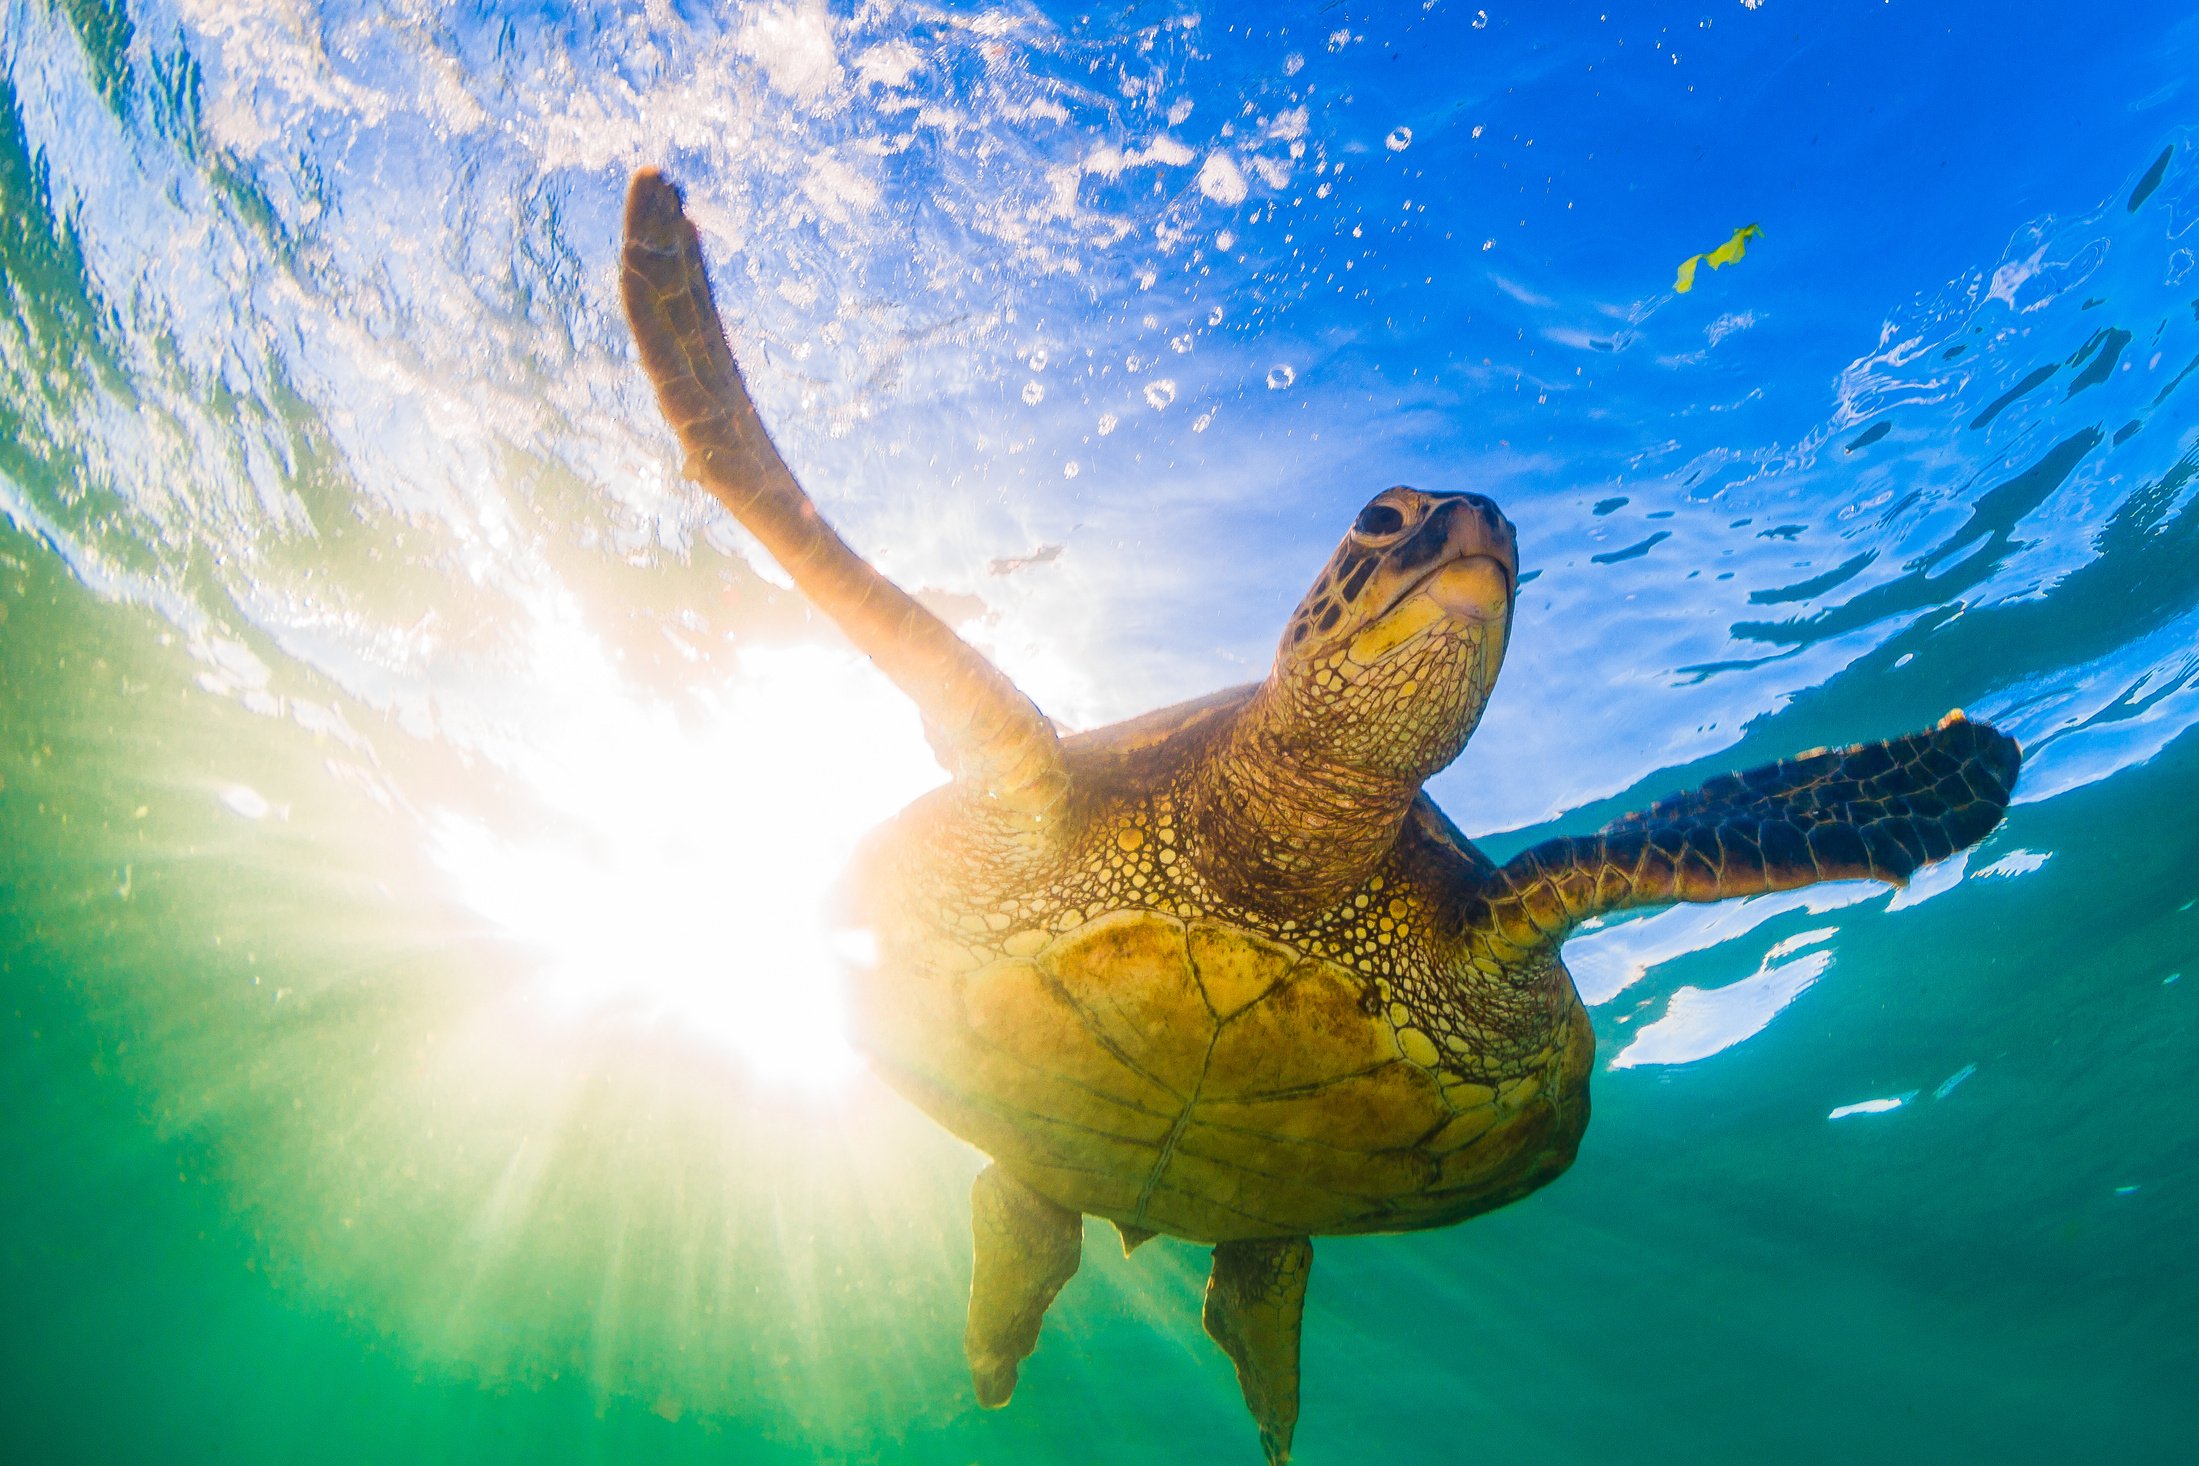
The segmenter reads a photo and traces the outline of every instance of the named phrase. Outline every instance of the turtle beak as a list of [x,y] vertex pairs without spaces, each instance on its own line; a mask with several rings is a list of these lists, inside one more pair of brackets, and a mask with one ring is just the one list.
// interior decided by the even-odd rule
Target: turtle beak
[[1489,621],[1496,619],[1509,607],[1512,596],[1512,580],[1501,563],[1489,556],[1474,556],[1450,562],[1421,582],[1416,589],[1427,594],[1452,617],[1462,620]]
[[1392,564],[1412,575],[1393,596],[1393,606],[1413,594],[1426,593],[1448,614],[1460,619],[1488,622],[1507,616],[1517,584],[1516,530],[1491,500],[1478,494],[1446,495],[1407,543],[1392,552]]

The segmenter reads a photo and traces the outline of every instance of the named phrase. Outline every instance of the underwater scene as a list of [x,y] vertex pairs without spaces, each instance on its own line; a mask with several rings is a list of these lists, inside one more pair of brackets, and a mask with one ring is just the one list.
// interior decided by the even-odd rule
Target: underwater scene
[[[1083,1463],[2192,1461],[2199,1436],[2199,14],[2171,5],[0,0],[0,1461],[17,1462]],[[1017,691],[1066,734],[1281,677],[1379,572],[1351,559],[1439,510],[1476,534],[1491,639],[1414,817],[1476,883],[1540,867],[1526,852],[1805,751],[1933,731],[1955,709],[2021,744],[2021,774],[1982,788],[1985,814],[1880,875],[1683,884],[1690,903],[1574,901],[1538,972],[1562,946],[1592,1118],[1557,1159],[1459,1225],[1307,1226],[1294,1437],[1239,1335],[1215,1329],[1218,1231],[1158,1223],[1161,1168],[1120,1230],[1072,1201],[1073,1275],[1023,1360],[1005,1409],[975,1395],[963,1334],[990,1211],[970,1127],[936,1121],[969,1098],[952,1064],[934,1094],[898,1073],[866,997],[907,931],[849,928],[864,839],[913,799],[1015,802],[939,709]],[[852,552],[915,598],[877,645],[682,471],[709,479],[681,388],[636,344],[628,181],[660,167],[681,196],[756,417]],[[977,684],[908,669],[906,628],[948,628],[1003,675]],[[1108,836],[1106,881],[1174,857],[1165,818]],[[1080,748],[1122,751],[1163,732],[1057,742],[1044,718],[1014,724],[1081,791]],[[1258,1068],[1289,1065],[1313,1040],[1265,1006]],[[1042,931],[982,931],[969,948],[1029,952],[1104,903]],[[1319,1127],[1311,1088],[1271,1095],[1274,1127]],[[1068,1059],[1010,1028],[1018,1059],[1056,1089]],[[1360,1171],[1307,1141],[1293,1185]],[[1306,855],[1315,866],[1362,831],[1339,815]],[[1401,1020],[1400,1064],[1450,1041]],[[904,841],[913,869],[958,858],[945,839]],[[1268,783],[1215,807],[1256,824]],[[1177,914],[1205,921],[1222,897],[1191,892]]]

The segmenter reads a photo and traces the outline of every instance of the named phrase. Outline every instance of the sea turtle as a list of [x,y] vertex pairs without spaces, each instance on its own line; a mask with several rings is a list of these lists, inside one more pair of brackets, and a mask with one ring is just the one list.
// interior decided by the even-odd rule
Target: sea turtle
[[1126,1250],[1159,1233],[1213,1246],[1203,1323],[1232,1360],[1270,1463],[1286,1461],[1298,1409],[1298,1336],[1314,1235],[1442,1227],[1521,1198],[1565,1170],[1586,1127],[1594,1038],[1559,949],[1582,920],[1628,907],[1718,899],[1852,877],[1895,881],[1984,837],[2001,819],[2019,764],[2014,740],[1956,712],[1930,730],[1730,774],[1581,836],[1550,839],[1499,865],[1480,853],[1421,791],[1474,730],[1507,646],[1517,579],[1514,529],[1486,496],[1389,488],[1366,504],[1289,622],[1265,680],[1094,731],[1064,737],[997,668],[851,550],[819,516],[768,439],[732,359],[679,192],[657,170],[641,170],[628,193],[622,291],[643,364],[686,453],[685,470],[751,530],[803,592],[916,704],[950,780],[872,835],[850,881],[877,958],[854,981],[860,1038],[879,1073],[992,1160],[973,1185],[974,1267],[965,1343],[980,1403],[1004,1405],[1049,1304],[1079,1264],[1084,1215],[1114,1222]]

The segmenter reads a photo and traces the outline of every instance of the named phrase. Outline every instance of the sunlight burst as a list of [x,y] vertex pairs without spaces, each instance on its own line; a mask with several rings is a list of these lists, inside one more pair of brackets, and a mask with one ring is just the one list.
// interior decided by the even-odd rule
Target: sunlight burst
[[534,665],[544,705],[498,759],[522,779],[555,834],[518,836],[448,810],[435,815],[431,852],[463,901],[541,958],[528,998],[545,1011],[587,1024],[607,1020],[680,1030],[725,1048],[762,1077],[806,1085],[834,1084],[856,1071],[829,911],[835,884],[864,832],[944,777],[928,753],[914,710],[855,653],[816,647],[743,649],[738,681],[686,708],[645,699],[621,680],[601,645],[582,628],[565,621],[541,628]]

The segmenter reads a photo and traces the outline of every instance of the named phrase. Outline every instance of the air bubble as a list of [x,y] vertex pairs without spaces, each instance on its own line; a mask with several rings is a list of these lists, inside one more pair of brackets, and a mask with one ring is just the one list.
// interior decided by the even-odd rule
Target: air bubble
[[1386,137],[1385,144],[1390,151],[1402,152],[1410,146],[1412,139],[1410,127],[1400,126],[1393,129]]
[[1173,403],[1178,392],[1174,380],[1163,378],[1149,383],[1144,390],[1144,400],[1155,410],[1165,409]]
[[1035,379],[1026,383],[1021,392],[1021,399],[1027,405],[1035,406],[1043,400],[1045,393],[1045,387]]
[[1295,380],[1295,373],[1293,368],[1286,364],[1277,364],[1266,374],[1266,385],[1271,390],[1282,390],[1291,386]]

